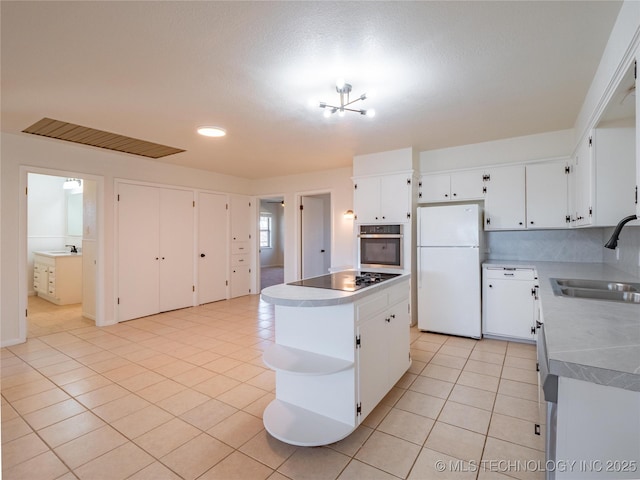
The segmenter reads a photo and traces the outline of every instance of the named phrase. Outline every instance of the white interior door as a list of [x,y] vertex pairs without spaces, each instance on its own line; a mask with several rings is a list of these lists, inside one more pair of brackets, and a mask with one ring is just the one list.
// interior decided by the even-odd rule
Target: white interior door
[[158,289],[159,269],[159,188],[126,184],[120,184],[118,190],[118,321],[122,321],[158,313],[159,303]]
[[160,284],[159,288],[160,300],[160,311],[168,311],[193,305],[194,289],[194,218],[193,191],[166,189],[160,189]]
[[301,223],[302,225],[302,278],[307,278],[322,275],[328,273],[325,263],[326,249],[324,244],[325,240],[324,203],[322,199],[306,196],[302,197]]
[[198,210],[198,249],[197,253],[198,269],[198,284],[197,288],[199,304],[209,303],[227,298],[227,238],[227,199],[225,195],[205,193],[199,193],[197,202]]

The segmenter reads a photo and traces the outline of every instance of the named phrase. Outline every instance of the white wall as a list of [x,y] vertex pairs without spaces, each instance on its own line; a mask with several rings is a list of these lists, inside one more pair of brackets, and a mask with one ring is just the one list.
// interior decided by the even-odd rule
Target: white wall
[[284,196],[285,205],[284,210],[284,220],[286,225],[285,252],[285,282],[293,281],[298,278],[299,264],[298,251],[300,226],[299,221],[299,196],[304,195],[310,195],[327,192],[331,194],[332,231],[333,237],[331,244],[332,253],[331,258],[331,266],[355,265],[355,248],[353,224],[353,219],[343,219],[343,213],[349,209],[353,209],[353,185],[351,179],[352,172],[351,168],[344,168],[297,175],[276,177],[254,181],[252,185],[253,195],[265,197],[272,196]]
[[[147,160],[136,156],[107,151],[26,134],[12,134],[2,133],[0,138],[1,174],[0,200],[1,210],[1,278],[0,334],[3,346],[24,341],[26,333],[20,322],[26,305],[26,297],[21,298],[18,281],[26,277],[26,201],[23,196],[26,183],[26,172],[22,172],[21,167],[26,166],[34,168],[60,170],[63,177],[69,172],[100,177],[103,181],[98,192],[98,214],[105,230],[97,235],[103,239],[102,276],[105,305],[103,322],[107,324],[115,322],[115,292],[114,179],[121,178],[147,182],[190,187],[230,193],[251,194],[251,184],[249,180],[166,164],[159,161]],[[20,245],[23,237],[25,245]]]
[[573,129],[556,131],[533,135],[510,138],[500,140],[427,151],[420,152],[420,173],[428,173],[456,169],[472,168],[496,164],[519,163],[535,160],[570,156],[575,145]]

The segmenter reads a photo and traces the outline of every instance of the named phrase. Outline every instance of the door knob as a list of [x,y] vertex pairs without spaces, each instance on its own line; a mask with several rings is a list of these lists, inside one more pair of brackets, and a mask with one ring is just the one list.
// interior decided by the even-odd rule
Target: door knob
[[203,254],[202,252],[200,255],[201,258],[204,258],[205,256],[204,252]]

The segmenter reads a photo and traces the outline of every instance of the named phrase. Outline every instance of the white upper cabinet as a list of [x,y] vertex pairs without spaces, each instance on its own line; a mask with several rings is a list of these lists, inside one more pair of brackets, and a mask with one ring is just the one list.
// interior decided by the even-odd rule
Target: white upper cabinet
[[249,197],[241,195],[230,195],[230,202],[231,234],[231,241],[248,241],[251,237],[251,202]]
[[357,223],[405,223],[410,221],[411,203],[411,175],[404,173],[375,176],[354,178],[354,204]]
[[571,192],[571,218],[572,226],[615,226],[623,217],[633,214],[636,207],[635,201],[636,189],[636,166],[635,125],[628,125],[630,121],[617,121],[603,124],[592,130],[590,135],[582,140],[578,147],[571,170],[572,178],[570,182]]
[[470,170],[443,174],[426,174],[421,176],[419,191],[419,203],[426,203],[456,201],[476,200],[484,198],[483,189],[483,170]]
[[569,168],[564,160],[559,162],[530,164],[526,166],[526,201],[527,229],[548,228],[569,228],[568,215],[568,178]]
[[525,165],[515,165],[485,169],[486,176],[485,211],[485,230],[517,230],[526,228],[525,199]]

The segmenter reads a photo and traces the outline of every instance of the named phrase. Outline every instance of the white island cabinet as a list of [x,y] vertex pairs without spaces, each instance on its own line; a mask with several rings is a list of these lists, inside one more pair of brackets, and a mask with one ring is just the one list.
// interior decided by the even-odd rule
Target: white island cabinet
[[302,446],[319,446],[336,442],[351,434],[409,368],[410,291],[409,284],[410,274],[405,274],[390,280],[352,292],[288,285],[279,285],[265,289],[262,294],[263,301],[275,304],[276,326],[276,343],[264,352],[264,363],[276,371],[276,397],[265,409],[263,419],[266,430],[277,439],[290,444]]

